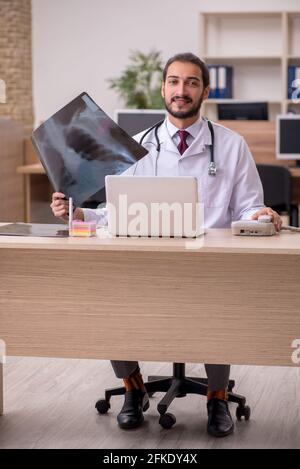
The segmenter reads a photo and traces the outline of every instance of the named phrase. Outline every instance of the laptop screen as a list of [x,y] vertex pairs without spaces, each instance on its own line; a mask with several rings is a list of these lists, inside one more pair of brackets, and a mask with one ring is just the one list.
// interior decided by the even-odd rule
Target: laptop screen
[[87,93],[82,93],[47,120],[33,132],[32,139],[50,181],[55,191],[63,192],[67,197],[72,197],[75,205],[79,206],[90,197],[105,188],[105,175],[113,175],[122,173],[138,160],[147,154],[146,150],[134,140],[110,118],[105,113],[91,98]]

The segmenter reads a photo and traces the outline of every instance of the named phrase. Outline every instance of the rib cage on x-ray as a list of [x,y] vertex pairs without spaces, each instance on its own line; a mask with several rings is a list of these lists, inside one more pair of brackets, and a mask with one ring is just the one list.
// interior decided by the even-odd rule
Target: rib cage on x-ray
[[104,112],[85,92],[84,92],[51,117],[33,132],[32,140],[37,150],[42,163],[55,191],[63,192],[67,197],[72,197],[76,206],[80,206],[93,195],[95,199],[104,197],[105,176],[111,174],[120,174],[141,158],[147,154],[146,150],[134,140],[110,118]]

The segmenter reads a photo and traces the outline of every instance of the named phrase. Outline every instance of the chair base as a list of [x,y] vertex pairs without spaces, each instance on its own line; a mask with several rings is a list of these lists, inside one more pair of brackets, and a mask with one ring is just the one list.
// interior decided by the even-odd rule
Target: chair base
[[[173,376],[149,376],[148,380],[145,384],[146,389],[150,397],[159,392],[165,392],[164,396],[158,404],[157,409],[161,417],[160,424],[165,428],[170,428],[176,421],[175,417],[171,414],[167,414],[168,408],[174,399],[184,397],[188,394],[197,394],[207,396],[208,382],[207,378],[185,377],[185,364],[181,363],[173,363]],[[250,409],[246,404],[246,399],[244,396],[231,392],[235,385],[235,381],[230,379],[228,387],[228,401],[238,404],[236,415],[239,421],[244,416],[247,421],[250,417]],[[99,400],[96,404],[97,410],[101,413],[106,413],[110,406],[110,397],[118,395],[123,395],[126,391],[125,387],[119,387],[105,390],[105,399]],[[168,417],[163,419],[163,416]]]

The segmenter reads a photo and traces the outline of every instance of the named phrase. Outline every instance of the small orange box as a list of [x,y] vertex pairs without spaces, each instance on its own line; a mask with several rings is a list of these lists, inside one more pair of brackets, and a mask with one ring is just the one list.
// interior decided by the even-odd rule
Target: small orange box
[[96,222],[86,222],[79,220],[74,220],[71,225],[71,231],[70,236],[79,237],[89,237],[96,236]]

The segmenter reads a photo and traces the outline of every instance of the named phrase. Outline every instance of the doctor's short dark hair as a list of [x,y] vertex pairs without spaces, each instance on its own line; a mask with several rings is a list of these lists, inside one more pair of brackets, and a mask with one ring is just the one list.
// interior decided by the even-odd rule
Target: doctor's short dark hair
[[167,72],[169,67],[172,63],[177,61],[181,62],[185,62],[192,63],[200,68],[200,69],[202,73],[203,85],[205,89],[209,84],[209,70],[205,63],[198,57],[195,55],[191,53],[180,53],[171,57],[167,62],[164,68],[163,73],[163,79],[164,83],[166,80]]

